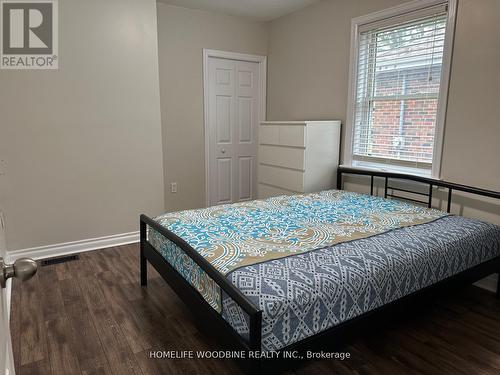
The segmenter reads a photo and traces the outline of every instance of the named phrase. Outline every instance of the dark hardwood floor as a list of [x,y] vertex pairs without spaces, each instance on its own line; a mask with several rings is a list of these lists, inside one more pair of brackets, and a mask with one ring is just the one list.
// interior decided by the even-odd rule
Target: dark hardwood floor
[[[230,360],[149,359],[150,350],[215,350],[221,348],[216,340],[207,336],[197,328],[189,311],[151,267],[149,286],[142,289],[139,284],[138,245],[130,245],[80,254],[80,260],[38,268],[39,272],[32,280],[22,283],[15,281],[12,293],[12,316],[11,325],[17,374],[69,375],[74,374],[221,374],[241,374],[239,367]],[[350,360],[318,360],[302,363],[287,374],[500,374],[500,301],[491,293],[472,286],[422,307],[402,318],[388,322],[382,327],[354,340],[340,349],[351,354]]]

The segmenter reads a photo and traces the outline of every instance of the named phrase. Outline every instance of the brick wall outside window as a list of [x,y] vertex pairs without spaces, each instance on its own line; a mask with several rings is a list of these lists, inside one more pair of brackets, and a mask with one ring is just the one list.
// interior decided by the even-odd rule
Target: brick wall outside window
[[[428,67],[418,67],[401,70],[394,70],[382,72],[378,72],[375,79],[374,98],[371,108],[371,120],[368,135],[367,155],[413,161],[431,162],[436,119],[441,66],[436,64],[430,71]],[[403,99],[397,98],[383,99],[383,97],[399,95],[411,95],[418,95],[418,97]]]

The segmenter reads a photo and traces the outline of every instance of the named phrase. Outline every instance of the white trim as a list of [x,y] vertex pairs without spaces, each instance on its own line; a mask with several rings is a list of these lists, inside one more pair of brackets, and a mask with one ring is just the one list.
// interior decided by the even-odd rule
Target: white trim
[[389,18],[402,16],[406,14],[426,9],[427,8],[434,7],[443,4],[451,4],[452,0],[414,0],[382,10],[378,11],[365,15],[353,18],[351,22],[360,26],[389,19]]
[[[6,292],[6,297],[8,316],[8,321],[10,321],[11,303],[12,280],[13,279],[8,279],[6,282],[6,289],[5,294]],[[4,261],[9,264],[13,262],[13,260],[9,252],[7,252],[5,256],[5,257]]]
[[[12,286],[12,280],[10,279],[9,278],[6,282],[6,287],[5,292],[7,311],[7,318],[10,323],[11,304]],[[8,263],[10,263],[10,260],[7,260]]]
[[447,27],[445,36],[443,56],[442,66],[443,66],[439,98],[438,103],[434,144],[433,153],[432,170],[431,175],[435,178],[441,178],[441,173],[442,155],[443,149],[447,109],[448,103],[449,85],[451,73],[451,68],[453,53],[455,28],[456,26],[457,0],[448,0],[448,12]]
[[[344,142],[343,165],[352,166],[352,160],[353,129],[357,80],[357,59],[359,39],[359,28],[364,25],[413,12],[442,4],[448,4],[447,26],[445,40],[445,46],[443,54],[443,66],[441,84],[439,98],[439,106],[437,112],[435,136],[431,177],[440,179],[444,132],[446,117],[449,86],[456,20],[457,6],[457,0],[415,0],[400,5],[366,15],[351,19],[351,39],[349,73],[348,101]],[[386,168],[390,168],[389,164]]]
[[41,259],[94,250],[111,247],[119,246],[139,242],[139,233],[137,230],[136,232],[132,232],[77,241],[37,247],[29,248],[18,250],[9,251],[8,254],[11,262],[22,257],[27,257],[35,259]]
[[208,60],[210,57],[260,63],[259,64],[259,84],[260,88],[259,119],[259,123],[266,120],[266,116],[267,77],[267,56],[255,55],[216,50],[208,49],[203,49],[203,84],[204,106],[204,120],[205,154],[205,198],[206,206],[209,206],[210,198],[209,173],[209,129],[208,131],[209,118],[208,107],[209,109],[208,98],[208,84],[209,80],[208,69]]
[[[10,374],[14,375],[15,372],[14,367],[14,361],[12,353],[12,349],[10,333],[10,325],[8,326],[9,332],[7,336],[7,344],[5,350],[5,369],[0,369],[0,370],[4,371],[6,375]],[[6,283],[5,294],[5,304],[7,311],[7,322],[10,323],[11,313],[12,284],[12,279],[7,279]],[[6,253],[3,260],[7,263],[11,263],[11,258],[9,254],[10,253]],[[3,217],[1,211],[0,212],[0,225],[4,228]]]
[[432,177],[429,169],[418,168],[406,166],[397,165],[393,165],[385,163],[367,162],[354,160],[349,168],[364,170],[369,170],[382,171],[389,172],[402,173],[410,175],[415,175],[429,178]]
[[342,163],[348,166],[352,166],[353,129],[353,124],[355,119],[356,85],[357,79],[356,81],[358,66],[357,51],[359,43],[359,38],[357,18],[351,20],[351,38],[349,72],[348,101],[344,139],[344,151]]

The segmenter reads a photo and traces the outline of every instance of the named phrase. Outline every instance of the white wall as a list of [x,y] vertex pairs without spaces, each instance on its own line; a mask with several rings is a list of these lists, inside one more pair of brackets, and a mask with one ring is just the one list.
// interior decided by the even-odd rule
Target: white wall
[[[237,17],[173,6],[158,3],[158,22],[159,56],[161,91],[161,105],[163,136],[163,149],[166,211],[171,211],[205,206],[205,177],[204,144],[202,52],[204,48],[260,55],[267,55],[268,27],[266,23],[251,21]],[[170,182],[178,182],[178,193],[170,193]]]
[[4,160],[4,176],[0,176],[0,207],[5,211],[8,249],[13,250],[134,231],[138,230],[138,215],[142,212],[155,215],[164,209],[157,49],[156,5],[154,0],[59,0],[59,71],[0,71],[0,159]]

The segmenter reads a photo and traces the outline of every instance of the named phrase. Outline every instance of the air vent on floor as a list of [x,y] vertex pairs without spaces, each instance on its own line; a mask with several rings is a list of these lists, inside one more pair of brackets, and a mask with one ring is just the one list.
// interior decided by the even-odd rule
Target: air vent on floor
[[41,264],[42,266],[46,266],[63,263],[70,261],[74,261],[79,259],[79,256],[77,255],[70,255],[66,256],[42,260]]

